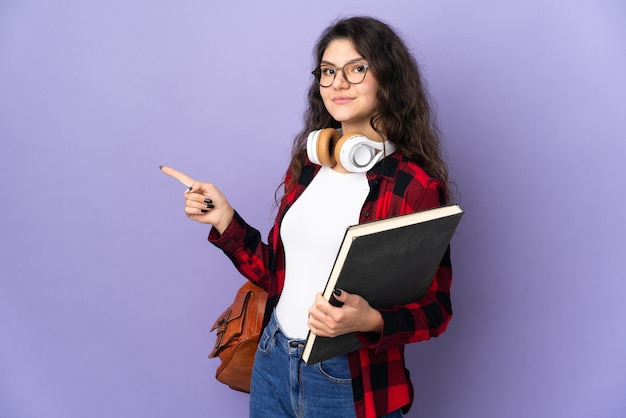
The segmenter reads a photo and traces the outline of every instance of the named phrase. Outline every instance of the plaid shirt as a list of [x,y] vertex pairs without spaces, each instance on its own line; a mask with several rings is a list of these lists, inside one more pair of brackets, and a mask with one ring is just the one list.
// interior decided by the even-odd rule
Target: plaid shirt
[[[375,418],[400,408],[406,412],[413,401],[413,390],[408,371],[404,365],[404,344],[436,337],[445,330],[452,314],[450,298],[450,290],[452,277],[449,250],[442,260],[431,285],[423,298],[417,301],[390,309],[380,310],[384,323],[381,335],[362,333],[358,335],[365,347],[348,355],[351,373],[356,417]],[[265,324],[277,303],[283,288],[285,276],[285,255],[279,232],[281,222],[286,212],[316,175],[320,167],[312,164],[306,164],[296,186],[283,197],[275,223],[268,236],[268,244],[263,243],[259,231],[251,227],[236,213],[234,219],[222,235],[212,228],[208,240],[223,250],[242,274],[250,280],[268,291]],[[360,213],[360,223],[443,205],[441,182],[431,178],[417,165],[397,152],[385,158],[366,174],[371,189]]]

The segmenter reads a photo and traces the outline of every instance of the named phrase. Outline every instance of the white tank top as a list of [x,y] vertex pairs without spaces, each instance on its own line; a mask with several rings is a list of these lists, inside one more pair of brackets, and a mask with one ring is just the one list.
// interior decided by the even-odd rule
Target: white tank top
[[339,173],[327,167],[322,167],[309,186],[286,213],[281,224],[280,233],[284,245],[286,261],[286,274],[284,288],[276,308],[276,315],[283,331],[291,339],[305,339],[308,332],[308,311],[317,293],[322,292],[327,281],[347,227],[358,223],[361,209],[369,192],[369,187],[365,173]]

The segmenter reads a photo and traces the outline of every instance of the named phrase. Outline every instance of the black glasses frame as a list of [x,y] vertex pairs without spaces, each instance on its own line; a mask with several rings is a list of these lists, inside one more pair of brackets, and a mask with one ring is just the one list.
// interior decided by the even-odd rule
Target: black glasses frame
[[[344,79],[350,84],[359,84],[363,82],[367,74],[370,64],[358,63],[351,62],[344,65],[340,67],[331,68],[334,72],[332,80],[329,84],[325,85],[321,83],[321,76],[322,74],[321,65],[311,72],[315,76],[316,80],[321,87],[330,87],[334,82],[336,78],[338,71],[341,71]],[[346,66],[353,65],[357,64],[364,67],[363,77],[364,78],[357,82],[351,82],[346,75],[344,68]]]

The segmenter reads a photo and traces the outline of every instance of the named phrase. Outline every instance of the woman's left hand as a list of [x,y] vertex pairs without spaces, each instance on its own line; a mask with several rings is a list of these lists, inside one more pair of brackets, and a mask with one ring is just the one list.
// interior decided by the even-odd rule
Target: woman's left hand
[[358,295],[341,291],[340,295],[334,294],[334,297],[344,304],[340,307],[335,307],[325,300],[321,293],[317,293],[315,301],[309,310],[309,316],[308,325],[311,331],[317,336],[332,337],[352,332],[374,332],[379,333],[382,331],[383,323],[382,317],[378,311],[372,308],[366,300]]

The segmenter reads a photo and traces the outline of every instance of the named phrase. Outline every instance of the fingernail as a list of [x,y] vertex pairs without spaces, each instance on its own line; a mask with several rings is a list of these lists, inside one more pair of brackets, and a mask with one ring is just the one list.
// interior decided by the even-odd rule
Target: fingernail
[[340,289],[336,289],[333,291],[334,295],[339,296],[341,296],[342,292]]
[[186,191],[189,192],[194,188],[191,186],[190,185]]
[[212,204],[208,204],[206,205],[207,209],[213,209],[214,207],[214,205]]
[[211,199],[207,198],[205,198],[204,201],[204,203],[209,204],[213,203]]
[[208,212],[208,210],[203,209],[202,208],[201,213],[203,213],[203,214]]
[[161,171],[163,167],[163,165],[160,165],[159,168]]

